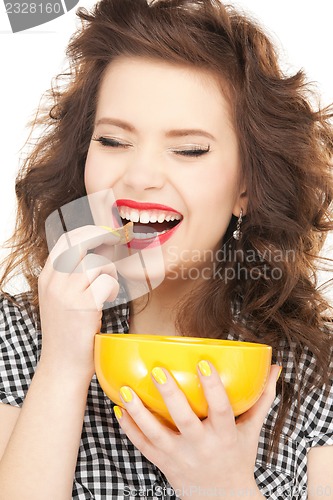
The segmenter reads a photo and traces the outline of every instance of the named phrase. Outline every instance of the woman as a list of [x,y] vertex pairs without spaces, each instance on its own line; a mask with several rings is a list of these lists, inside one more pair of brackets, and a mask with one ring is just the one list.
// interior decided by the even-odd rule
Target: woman
[[[328,110],[315,111],[310,106],[302,73],[287,78],[279,68],[272,44],[257,25],[231,8],[214,1],[160,0],[101,0],[90,15],[81,9],[82,27],[72,39],[68,51],[71,67],[68,83],[52,93],[50,105],[38,121],[49,126],[27,160],[16,184],[19,207],[18,224],[4,279],[21,264],[32,292],[14,298],[4,295],[2,299],[1,438],[0,486],[5,498],[95,499],[136,497],[191,498],[250,496],[257,498],[314,498],[333,495],[333,485],[329,472],[333,464],[332,409],[332,367],[329,305],[315,285],[316,258],[332,225],[329,216],[333,192],[331,168],[332,136]],[[271,344],[274,363],[266,389],[254,407],[235,420],[224,389],[212,365],[203,359],[198,369],[209,407],[208,419],[198,421],[168,371],[157,366],[152,375],[180,432],[168,430],[142,405],[133,388],[122,388],[124,408],[114,407],[101,390],[94,375],[93,337],[102,326],[102,331],[188,335],[247,340]],[[105,302],[115,300],[120,292],[114,263],[104,260],[85,273],[75,271],[89,268],[92,249],[99,260],[108,256],[117,239],[99,226],[89,225],[72,231],[67,235],[81,250],[65,273],[53,264],[64,250],[64,237],[56,243],[49,258],[44,226],[48,216],[70,201],[110,190],[114,196],[119,214],[125,220],[133,220],[135,234],[147,225],[156,235],[164,261],[163,282],[145,297],[103,310]],[[129,246],[136,252],[142,235],[134,238]]]

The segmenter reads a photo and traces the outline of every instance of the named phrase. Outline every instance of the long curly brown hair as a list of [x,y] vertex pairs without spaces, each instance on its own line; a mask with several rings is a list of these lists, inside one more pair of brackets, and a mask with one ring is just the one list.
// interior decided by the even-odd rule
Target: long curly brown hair
[[[277,54],[269,38],[255,21],[216,0],[100,0],[90,14],[83,7],[77,11],[82,24],[70,41],[67,52],[69,67],[68,72],[58,76],[37,115],[35,124],[44,127],[43,133],[26,159],[17,178],[18,217],[14,235],[8,243],[12,251],[5,264],[1,288],[18,269],[24,274],[32,291],[33,303],[38,310],[37,280],[48,254],[45,233],[45,219],[57,208],[86,194],[84,183],[85,159],[92,135],[97,95],[106,68],[117,56],[134,56],[161,59],[172,64],[186,65],[210,71],[226,82],[233,112],[234,126],[239,139],[242,173],[247,185],[248,202],[247,213],[242,225],[242,237],[238,242],[231,237],[236,220],[232,217],[223,241],[233,258],[218,262],[219,278],[207,280],[180,305],[177,326],[180,334],[223,338],[231,331],[241,339],[267,343],[273,347],[274,360],[283,364],[282,346],[287,347],[293,355],[296,378],[300,375],[297,368],[304,348],[313,354],[314,364],[310,376],[303,380],[302,391],[308,391],[314,386],[321,387],[328,382],[332,340],[329,327],[332,320],[331,307],[318,285],[317,277],[318,257],[328,231],[333,228],[330,212],[333,195],[331,109],[315,108],[311,90],[302,71],[292,76],[285,75],[279,67]],[[300,398],[299,384],[286,383],[281,376],[278,386],[282,401],[273,441],[275,447],[292,398]],[[232,269],[233,279],[225,279],[227,275]]]

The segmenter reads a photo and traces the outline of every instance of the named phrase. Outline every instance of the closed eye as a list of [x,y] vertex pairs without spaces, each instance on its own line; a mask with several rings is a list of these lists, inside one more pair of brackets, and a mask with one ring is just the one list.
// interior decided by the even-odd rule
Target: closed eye
[[116,148],[125,147],[130,147],[130,145],[124,144],[110,138],[100,137],[99,138],[95,138],[91,139],[93,140],[100,143],[102,146]]
[[[200,148],[196,148],[181,150],[172,150],[175,154],[183,156],[192,157],[198,157],[204,155],[210,151],[210,145],[205,149]],[[101,137],[91,139],[100,143],[103,147],[119,148],[123,147],[124,148],[129,148],[130,146],[129,144],[125,144],[110,138]]]
[[174,150],[175,153],[179,155],[192,157],[196,157],[201,156],[209,152],[210,151],[210,147],[208,146],[206,149],[196,148],[184,150]]

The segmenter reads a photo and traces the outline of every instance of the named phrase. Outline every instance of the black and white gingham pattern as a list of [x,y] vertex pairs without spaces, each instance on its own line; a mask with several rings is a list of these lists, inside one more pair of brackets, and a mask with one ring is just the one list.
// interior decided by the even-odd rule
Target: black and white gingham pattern
[[[122,431],[112,411],[113,404],[103,392],[94,375],[89,389],[81,439],[74,481],[72,498],[76,500],[109,500],[143,498],[173,500],[177,499],[163,474],[137,450]],[[266,464],[267,441],[273,430],[279,403],[279,396],[275,401],[265,421],[260,437],[255,472],[256,481],[262,493],[271,500],[279,500],[285,498],[306,499],[307,467],[307,450],[313,446],[333,445],[333,391],[331,386],[330,396],[325,398],[321,389],[314,389],[303,400],[296,427],[291,436],[287,437],[291,424],[295,421],[295,405],[292,405],[280,438],[279,453]],[[40,355],[41,335],[37,328],[34,314],[29,305],[29,294],[22,294],[15,297],[20,306],[16,306],[4,296],[0,300],[0,402],[20,407],[22,405]],[[104,312],[103,331],[128,332],[128,308],[121,304],[114,308]],[[283,371],[285,377],[292,383],[294,375],[291,357],[287,351],[284,354]],[[305,378],[311,371],[311,354],[305,351],[300,369]]]

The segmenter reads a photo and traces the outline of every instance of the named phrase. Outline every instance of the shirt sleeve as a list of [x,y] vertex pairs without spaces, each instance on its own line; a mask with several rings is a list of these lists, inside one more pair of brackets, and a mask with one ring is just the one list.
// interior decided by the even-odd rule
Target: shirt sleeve
[[21,408],[36,368],[39,356],[41,340],[41,334],[36,329],[27,298],[22,295],[14,298],[18,304],[14,304],[11,299],[5,296],[0,296],[0,403],[9,404]]

